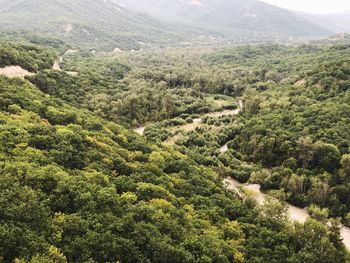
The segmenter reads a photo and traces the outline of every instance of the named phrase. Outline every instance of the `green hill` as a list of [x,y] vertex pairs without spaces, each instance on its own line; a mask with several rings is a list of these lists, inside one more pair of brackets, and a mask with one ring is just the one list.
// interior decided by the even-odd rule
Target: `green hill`
[[50,0],[46,1],[34,0],[29,1],[25,0],[16,1],[0,0],[0,24],[2,29],[13,30],[22,29],[32,31],[45,33],[59,38],[81,48],[102,49],[111,51],[116,48],[125,49],[139,49],[143,43],[149,43],[156,46],[160,46],[165,44],[169,45],[175,40],[181,40],[182,34],[179,30],[172,27],[168,24],[161,22],[143,14],[138,14],[120,7],[110,1],[80,0],[71,1],[67,0]]
[[73,1],[65,0],[49,0],[45,1],[35,0],[0,0],[0,25],[3,30],[25,30],[45,33],[66,41],[72,45],[91,50],[105,50],[110,51],[122,49],[140,49],[150,47],[188,46],[195,44],[201,45],[233,42],[238,43],[273,41],[288,41],[295,38],[313,38],[331,34],[331,30],[326,29],[292,12],[259,1],[225,0],[198,0],[194,1],[160,0],[132,0],[128,1],[120,0],[77,0]]
[[330,34],[330,30],[315,24],[293,12],[260,1],[250,0],[187,0],[183,1],[171,0],[132,0],[128,1],[122,0],[117,0],[123,6],[132,8],[164,19],[168,19],[172,21],[177,21],[181,20],[195,26],[212,30],[222,36],[238,41],[243,41],[284,40],[297,37],[318,37]]

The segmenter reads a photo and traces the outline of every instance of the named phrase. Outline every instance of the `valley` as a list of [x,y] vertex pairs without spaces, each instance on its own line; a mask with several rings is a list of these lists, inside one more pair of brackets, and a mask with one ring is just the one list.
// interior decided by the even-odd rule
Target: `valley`
[[[47,262],[52,255],[51,249],[59,249],[62,260],[84,262],[86,258],[96,258],[93,253],[107,252],[108,258],[136,262],[148,257],[157,262],[157,254],[145,255],[146,251],[158,251],[158,245],[149,246],[149,240],[162,245],[162,254],[170,263],[177,257],[182,262],[196,262],[194,244],[212,249],[199,252],[209,258],[217,255],[230,261],[253,262],[255,257],[265,261],[273,257],[278,262],[287,257],[296,262],[308,262],[306,258],[315,256],[323,245],[325,262],[336,257],[339,262],[345,262],[349,246],[348,219],[350,205],[347,201],[348,173],[347,160],[349,146],[348,65],[349,46],[345,45],[302,45],[298,46],[268,45],[244,46],[194,53],[180,49],[152,51],[135,51],[114,53],[77,51],[67,53],[56,61],[68,49],[55,51],[50,47],[9,42],[0,49],[8,58],[1,61],[1,66],[16,65],[32,72],[23,79],[0,77],[2,129],[0,133],[3,139],[1,159],[3,170],[0,199],[6,212],[5,226],[16,225],[17,204],[9,201],[10,195],[25,195],[21,198],[34,198],[33,209],[24,207],[21,213],[31,218],[41,227],[49,225],[50,231],[41,234],[29,222],[18,227],[31,234],[18,239],[48,247],[48,251],[36,256]],[[20,248],[31,247],[26,243],[18,248],[6,243],[0,253],[5,260],[26,255]],[[82,247],[90,246],[86,253],[70,250],[72,238]],[[266,247],[265,234],[272,240],[268,251],[262,254],[254,247]],[[131,253],[119,248],[120,242],[127,242],[136,252]],[[100,241],[105,230],[117,223],[122,224]],[[76,229],[75,220],[83,225],[84,232],[73,234],[71,228]],[[27,55],[20,60],[14,47]],[[277,254],[281,243],[289,249]],[[52,231],[59,231],[60,235],[52,241]],[[55,61],[59,62],[60,70],[51,68]],[[28,196],[27,188],[33,189],[33,197]],[[0,231],[6,241],[12,237]],[[33,239],[34,232],[44,240]],[[107,247],[112,238],[116,246]],[[174,248],[176,256],[167,253]],[[68,72],[80,72],[74,76]],[[169,242],[169,230],[173,236]],[[144,233],[150,227],[154,230]]]
[[339,30],[347,30],[347,14],[319,15],[292,11],[257,0],[46,0],[0,0],[0,199],[0,263],[108,263],[348,263],[350,259],[350,35]]
[[[174,139],[177,134],[182,131],[187,132],[193,131],[203,126],[203,118],[209,118],[207,117],[216,118],[224,116],[235,115],[236,115],[240,113],[243,107],[243,103],[241,99],[238,102],[238,109],[217,111],[211,112],[203,115],[188,122],[190,122],[190,123],[179,126],[173,127],[168,131],[174,135],[174,136],[170,138],[169,139],[166,143],[171,145],[175,143],[176,141]],[[134,129],[134,132],[138,133],[139,135],[143,136],[146,128],[148,127],[146,126],[138,126],[140,127]],[[170,144],[169,141],[173,141]],[[151,125],[155,125],[157,124],[153,124]]]
[[[175,127],[171,128],[169,132],[173,135],[164,142],[165,145],[170,146],[175,145],[177,140],[181,139],[184,135],[180,136],[179,133],[185,132],[185,136],[187,132],[194,131],[203,126],[202,122],[203,118],[208,117],[216,118],[229,115],[236,115],[240,113],[243,108],[243,103],[240,99],[238,103],[239,108],[234,110],[227,110],[216,112],[212,112],[204,115],[199,118],[193,119],[193,123]],[[266,200],[269,196],[260,190],[261,186],[257,184],[244,184],[230,177],[223,179],[224,185],[227,189],[236,193],[243,199],[243,194],[254,199],[259,205],[263,205]],[[296,221],[302,224],[304,224],[309,217],[310,217],[306,209],[304,209],[288,204],[287,205],[288,209],[287,210],[288,217],[293,221]],[[340,231],[341,237],[343,242],[347,249],[350,249],[350,228],[341,225]],[[142,126],[134,130],[137,133],[142,136],[144,136],[144,132],[147,127]],[[225,154],[229,150],[227,143],[220,148],[220,154]],[[297,85],[303,85],[306,83],[304,81]],[[237,190],[239,186],[242,190]],[[247,193],[241,192],[243,191]]]

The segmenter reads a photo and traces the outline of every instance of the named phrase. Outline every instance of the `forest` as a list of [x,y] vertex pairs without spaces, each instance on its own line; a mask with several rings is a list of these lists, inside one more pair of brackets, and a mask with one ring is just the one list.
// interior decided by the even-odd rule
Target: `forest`
[[[123,262],[256,263],[268,262],[311,263],[349,262],[349,254],[341,239],[340,225],[350,226],[350,44],[302,44],[293,46],[273,45],[242,46],[221,50],[170,49],[112,53],[81,50],[62,51],[62,43],[46,41],[27,41],[22,43],[6,41],[0,44],[0,66],[18,65],[36,74],[23,79],[0,77],[0,262],[36,263],[65,262]],[[242,182],[259,183],[270,198],[261,206],[252,197],[242,198],[235,192],[225,189],[222,180],[228,176]],[[293,222],[288,215],[286,202],[309,209],[310,216],[305,223]],[[140,126],[145,128],[144,137],[131,130]],[[52,65],[61,55],[60,70],[52,69]],[[228,151],[219,151],[226,144]]]

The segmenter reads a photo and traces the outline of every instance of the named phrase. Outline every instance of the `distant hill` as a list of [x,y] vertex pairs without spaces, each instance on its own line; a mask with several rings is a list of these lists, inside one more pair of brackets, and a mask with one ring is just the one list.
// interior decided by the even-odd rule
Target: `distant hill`
[[139,49],[149,46],[169,46],[213,43],[250,43],[272,41],[283,41],[298,38],[314,38],[331,34],[331,30],[315,24],[309,20],[290,11],[255,0],[72,0],[0,0],[0,28],[11,30],[26,30],[44,33],[63,40],[70,44],[87,49],[115,50],[124,49]]
[[149,14],[159,18],[166,19],[173,21],[182,21],[203,28],[209,29],[227,36],[235,37],[242,40],[246,39],[251,40],[257,39],[274,40],[293,37],[316,37],[330,34],[331,30],[326,29],[293,12],[260,1],[252,0],[115,0],[121,6]]
[[175,39],[182,39],[183,33],[167,24],[154,19],[147,15],[143,14],[138,14],[117,5],[113,1],[93,0],[76,0],[72,1],[68,0],[16,0],[0,0],[0,25],[2,29],[19,30],[17,29],[32,30],[50,34],[68,41],[70,43],[84,47],[98,48],[112,50],[117,47],[121,49],[139,48],[144,43],[148,43],[160,45],[173,43]]

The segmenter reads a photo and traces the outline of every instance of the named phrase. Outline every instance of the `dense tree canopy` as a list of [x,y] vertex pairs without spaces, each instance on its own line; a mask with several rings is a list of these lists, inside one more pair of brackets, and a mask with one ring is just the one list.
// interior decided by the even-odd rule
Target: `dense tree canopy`
[[[186,59],[183,54],[170,51],[157,57],[152,53],[133,53],[112,57],[77,52],[64,57],[63,70],[79,72],[77,76],[49,69],[50,54],[44,64],[40,47],[36,47],[37,55],[22,56],[37,74],[25,80],[0,78],[0,262],[143,262],[215,262],[277,262],[345,262],[346,253],[340,238],[339,223],[334,219],[330,225],[324,224],[328,216],[341,216],[344,223],[350,223],[348,195],[350,190],[349,170],[349,101],[346,56],[349,47],[294,47],[262,46],[225,51],[233,56],[223,56],[221,52],[208,55],[197,54]],[[270,199],[261,207],[250,198],[243,200],[223,187],[222,176],[232,176],[242,181],[257,181],[266,189],[277,189],[284,199],[299,205],[319,205],[310,207],[311,218],[304,224],[289,222],[284,202]],[[143,138],[120,124],[131,126],[152,121]],[[218,116],[214,112],[237,109],[239,101],[232,96],[242,96],[244,106],[241,114]],[[12,44],[7,44],[0,51],[0,58],[13,50]],[[175,147],[161,143],[179,135]],[[197,123],[197,128],[184,131],[180,127]],[[340,80],[327,87],[327,77]],[[220,147],[227,143],[228,152],[220,152]],[[33,53],[23,47],[20,52]],[[283,57],[291,61],[281,63]],[[296,68],[303,61],[301,69]]]
[[18,65],[27,70],[31,72],[36,72],[40,70],[51,68],[53,64],[56,57],[55,51],[53,49],[40,47],[36,45],[25,44],[17,44],[5,42],[6,43],[0,43],[0,67],[8,66],[13,65]]

